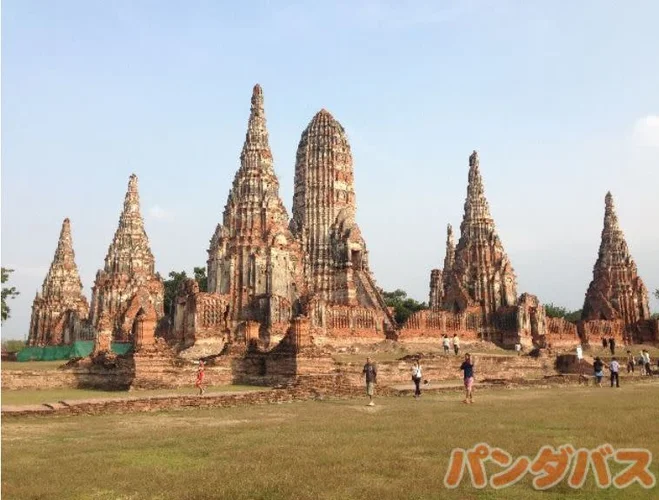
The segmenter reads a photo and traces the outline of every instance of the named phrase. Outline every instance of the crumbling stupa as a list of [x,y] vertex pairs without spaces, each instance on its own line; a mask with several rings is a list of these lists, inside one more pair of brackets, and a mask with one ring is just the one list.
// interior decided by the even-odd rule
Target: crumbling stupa
[[237,172],[224,210],[223,221],[217,227],[211,240],[208,252],[208,292],[225,296],[224,316],[234,329],[239,322],[249,320],[259,322],[266,328],[281,323],[288,324],[291,318],[300,311],[299,298],[304,292],[304,284],[301,273],[301,248],[288,229],[289,221],[288,213],[279,195],[279,183],[273,167],[273,159],[269,144],[264,108],[263,91],[258,83],[253,89],[250,113],[245,140],[240,158],[240,167]]
[[87,301],[82,292],[82,284],[75,259],[69,218],[63,221],[55,255],[43,283],[41,293],[37,293],[33,303],[29,334],[27,343],[32,346],[55,345],[69,342],[76,338],[85,327],[84,323],[88,316],[89,306]]
[[130,177],[119,224],[105,259],[104,269],[98,270],[92,292],[90,319],[92,326],[98,331],[100,318],[106,316],[104,321],[112,331],[113,341],[122,342],[132,342],[136,340],[135,336],[137,324],[135,319],[142,310],[150,315],[149,320],[154,322],[163,317],[164,286],[161,279],[155,272],[155,262],[145,230],[140,208],[137,177],[134,173]]
[[582,312],[582,319],[586,321],[593,320],[623,320],[626,326],[634,325],[640,320],[649,319],[650,315],[647,289],[638,274],[636,265],[630,253],[616,214],[612,196],[609,191],[605,197],[605,209],[604,222],[598,256],[593,269],[593,278],[587,291]]
[[[495,226],[484,191],[483,183],[479,168],[478,154],[475,150],[469,157],[469,172],[467,194],[464,206],[464,214],[460,229],[461,233],[454,255],[451,267],[442,271],[445,285],[444,308],[456,312],[461,312],[471,307],[477,306],[481,308],[486,317],[503,306],[515,306],[517,301],[516,278],[511,264],[496,231]],[[449,248],[450,230],[447,239],[447,252]]]

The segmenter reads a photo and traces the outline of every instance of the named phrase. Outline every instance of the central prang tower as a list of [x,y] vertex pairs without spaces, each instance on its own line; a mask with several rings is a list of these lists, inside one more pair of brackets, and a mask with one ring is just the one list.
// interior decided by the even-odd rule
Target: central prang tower
[[304,258],[303,270],[309,294],[330,304],[357,306],[378,310],[384,314],[386,329],[395,329],[395,322],[389,312],[369,270],[367,247],[355,219],[356,207],[353,179],[353,161],[350,147],[343,127],[327,110],[322,109],[313,118],[302,134],[296,157],[293,215],[291,230],[302,243]]

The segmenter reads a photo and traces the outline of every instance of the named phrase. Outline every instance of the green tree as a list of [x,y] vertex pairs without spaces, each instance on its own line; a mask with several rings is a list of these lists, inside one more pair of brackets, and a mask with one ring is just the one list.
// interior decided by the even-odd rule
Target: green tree
[[552,303],[544,305],[546,316],[553,318],[563,318],[567,316],[570,312],[565,307],[557,306]]
[[654,293],[655,297],[655,298],[659,299],[659,289],[656,289]]
[[11,352],[16,352],[22,350],[26,346],[26,342],[23,340],[15,340],[11,339],[2,341],[2,347],[4,351]]
[[202,292],[207,292],[208,290],[207,280],[206,269],[205,267],[194,267],[194,278],[197,282],[199,286],[199,290]]
[[[170,271],[168,280],[163,280],[164,288],[164,310],[166,315],[174,316],[174,302],[176,298],[180,284],[188,278],[186,271],[177,272],[175,271]],[[207,284],[206,267],[193,267],[194,278],[197,282],[199,286],[199,290],[203,292],[207,292]]]
[[397,322],[401,325],[415,312],[429,308],[425,302],[419,302],[412,298],[407,296],[406,292],[398,288],[397,290],[390,292],[381,291],[386,304],[390,307],[394,307],[394,315]]
[[185,271],[178,272],[172,271],[169,274],[169,279],[163,281],[164,287],[164,311],[166,315],[173,316],[174,310],[174,304],[180,284],[188,278]]
[[573,322],[579,321],[581,318],[582,309],[571,311],[566,308],[561,306],[557,306],[552,303],[548,304],[544,304],[545,311],[547,316],[553,318],[563,318],[568,321]]
[[7,304],[7,299],[12,299],[19,295],[19,293],[15,287],[7,287],[3,286],[9,281],[9,275],[15,270],[2,267],[1,270],[1,282],[2,286],[1,295],[1,320],[4,321],[10,317],[11,310]]

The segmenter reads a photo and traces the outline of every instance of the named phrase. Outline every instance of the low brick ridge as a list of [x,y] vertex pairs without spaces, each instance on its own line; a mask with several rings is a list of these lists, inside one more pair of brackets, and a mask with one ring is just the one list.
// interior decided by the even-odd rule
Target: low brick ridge
[[[251,405],[278,404],[299,401],[325,399],[365,398],[364,387],[340,384],[333,388],[303,384],[280,388],[227,393],[209,393],[202,396],[170,394],[143,397],[139,396],[116,398],[73,400],[38,405],[2,406],[2,417],[81,415],[117,414],[160,411],[193,408],[233,407]],[[537,379],[484,380],[478,383],[478,390],[525,388],[544,389],[568,385],[589,384],[592,377],[569,375],[560,375]],[[382,397],[393,396],[406,397],[413,393],[413,389],[402,385],[382,386],[377,388],[377,396]],[[427,387],[422,391],[433,393],[462,391],[462,385],[457,383]],[[627,384],[652,383],[656,381],[649,378],[629,380]]]

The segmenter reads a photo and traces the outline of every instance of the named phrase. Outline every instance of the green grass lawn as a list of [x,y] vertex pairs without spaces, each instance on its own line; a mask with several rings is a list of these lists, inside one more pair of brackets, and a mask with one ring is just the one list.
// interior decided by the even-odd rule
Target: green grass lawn
[[[572,491],[565,482],[546,492],[535,492],[528,477],[514,486],[498,491],[473,489],[465,478],[458,490],[446,490],[442,483],[453,447],[470,448],[481,441],[505,449],[515,457],[523,454],[534,457],[541,446],[571,443],[576,447],[594,448],[609,442],[614,448],[648,447],[656,456],[650,470],[659,478],[659,441],[657,437],[657,416],[659,412],[659,383],[626,385],[620,389],[567,387],[539,390],[491,390],[479,392],[474,405],[462,405],[459,394],[428,395],[418,401],[403,397],[379,398],[375,407],[366,407],[364,399],[311,401],[288,404],[121,415],[2,419],[2,499],[197,499],[218,498],[241,499],[398,499],[402,498],[507,499],[649,499],[658,497],[658,488],[648,491],[634,485],[624,490],[596,488],[590,472],[584,488]],[[621,467],[611,466],[615,474]],[[490,473],[500,470],[489,466]]]
[[[194,395],[198,392],[193,386],[175,389],[166,389],[130,391],[109,391],[86,389],[51,389],[37,390],[33,389],[13,390],[2,390],[1,405],[32,405],[46,403],[53,403],[64,400],[129,397],[139,397],[169,394],[187,394]],[[206,393],[233,391],[267,390],[263,387],[232,385],[206,387]]]

